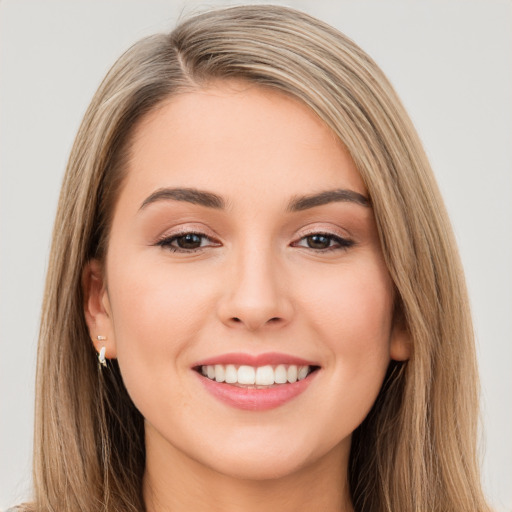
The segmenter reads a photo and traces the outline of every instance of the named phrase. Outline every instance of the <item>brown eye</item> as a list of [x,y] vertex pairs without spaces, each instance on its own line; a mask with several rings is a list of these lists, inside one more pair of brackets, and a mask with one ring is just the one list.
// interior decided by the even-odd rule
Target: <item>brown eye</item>
[[314,249],[326,249],[330,247],[332,241],[332,237],[320,234],[317,234],[306,237],[306,242],[308,247]]
[[174,239],[176,246],[182,249],[195,249],[201,247],[202,243],[202,236],[194,233],[190,233],[183,235],[179,236]]
[[325,252],[335,250],[345,250],[353,246],[355,244],[352,240],[343,238],[333,234],[325,233],[313,233],[293,243],[292,246],[297,247],[302,247],[316,251]]
[[156,245],[169,250],[172,252],[181,252],[185,253],[203,249],[209,247],[216,247],[220,244],[206,235],[201,233],[189,232],[191,233],[184,233],[164,238],[156,243]]

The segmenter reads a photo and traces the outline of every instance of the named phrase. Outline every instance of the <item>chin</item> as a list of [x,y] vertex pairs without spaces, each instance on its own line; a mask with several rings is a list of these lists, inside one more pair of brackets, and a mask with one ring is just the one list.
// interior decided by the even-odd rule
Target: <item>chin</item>
[[315,441],[315,436],[308,437],[298,436],[293,440],[289,434],[288,439],[279,436],[281,442],[271,439],[266,440],[253,438],[251,442],[239,439],[220,450],[209,450],[208,461],[203,456],[199,463],[224,476],[244,480],[263,481],[283,479],[296,474],[307,468],[314,466],[321,466],[333,457],[339,461],[341,457],[348,457],[350,446],[350,436],[341,442],[333,440],[330,444],[322,440]]
[[288,455],[268,453],[261,454],[257,457],[247,457],[249,456],[225,459],[209,466],[212,470],[224,476],[241,480],[260,481],[276,480],[285,478],[294,474],[311,464],[311,461],[307,460],[300,456]]

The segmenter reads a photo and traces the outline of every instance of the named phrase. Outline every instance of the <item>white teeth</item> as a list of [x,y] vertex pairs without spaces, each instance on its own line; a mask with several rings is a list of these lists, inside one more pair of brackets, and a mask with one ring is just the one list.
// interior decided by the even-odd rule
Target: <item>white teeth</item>
[[287,371],[287,378],[288,382],[293,383],[297,381],[297,377],[298,371],[297,366],[294,365],[290,365]]
[[298,374],[297,379],[300,380],[304,379],[308,374],[309,368],[308,366],[300,366],[298,370]]
[[275,384],[280,384],[293,383],[305,379],[311,371],[311,366],[286,365],[282,364],[275,366],[267,365],[259,367],[253,367],[246,365],[242,365],[238,367],[232,364],[224,365],[218,364],[216,365],[205,365],[200,368],[201,373],[210,379],[220,383],[224,382],[228,384],[236,384],[248,386],[272,386]]
[[238,381],[238,376],[236,368],[234,365],[228,365],[226,366],[225,377],[225,382],[230,384],[235,383]]
[[239,367],[238,372],[238,383],[241,384],[246,384],[248,385],[255,384],[255,369],[252,367],[243,365]]
[[278,365],[275,370],[275,383],[279,384],[283,384],[287,382],[287,370],[285,366],[283,365]]
[[274,383],[275,377],[273,368],[270,366],[265,366],[261,367],[258,367],[256,371],[255,382],[258,385],[273,385]]
[[215,365],[215,380],[218,382],[224,382],[225,380],[225,370],[223,365]]

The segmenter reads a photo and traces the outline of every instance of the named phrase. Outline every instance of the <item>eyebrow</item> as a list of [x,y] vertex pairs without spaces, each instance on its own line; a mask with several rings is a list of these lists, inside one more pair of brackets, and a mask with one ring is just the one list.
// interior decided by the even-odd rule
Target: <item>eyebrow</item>
[[370,201],[368,198],[361,194],[352,190],[344,189],[337,189],[335,190],[329,190],[314,194],[294,197],[290,202],[287,209],[292,212],[301,211],[334,202],[351,202],[366,207],[371,207]]
[[[140,208],[141,210],[153,203],[160,201],[170,200],[187,202],[215,209],[225,209],[226,203],[222,197],[211,192],[203,191],[193,188],[161,188],[154,192],[144,200]],[[339,189],[335,190],[329,190],[314,194],[294,197],[288,205],[287,211],[295,212],[304,210],[334,202],[352,202],[366,207],[370,207],[370,202],[368,198],[357,192],[345,189]]]
[[160,201],[167,200],[181,201],[196,204],[210,208],[219,209],[225,209],[225,201],[219,196],[213,193],[199,190],[192,188],[161,188],[154,192],[144,200],[140,208],[143,209],[150,204]]

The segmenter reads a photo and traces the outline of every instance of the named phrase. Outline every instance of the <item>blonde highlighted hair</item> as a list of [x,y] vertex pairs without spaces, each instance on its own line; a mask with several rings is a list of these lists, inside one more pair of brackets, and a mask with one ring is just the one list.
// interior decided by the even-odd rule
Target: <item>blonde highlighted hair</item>
[[127,395],[115,360],[108,371],[100,373],[85,321],[81,275],[91,257],[102,259],[106,253],[112,212],[124,178],[132,131],[143,116],[174,94],[203,87],[212,80],[235,78],[284,92],[309,106],[344,144],[356,164],[369,193],[387,266],[396,290],[396,321],[403,321],[412,341],[412,356],[407,363],[392,362],[378,398],[369,415],[353,435],[349,469],[350,489],[355,511],[462,512],[488,510],[481,492],[476,451],[478,391],[473,335],[463,274],[450,225],[428,162],[415,131],[394,90],[376,64],[352,41],[326,24],[303,13],[277,6],[242,6],[212,11],[185,20],[171,33],[147,37],[133,46],[113,65],[87,110],[72,151],[61,192],[48,271],[38,354],[34,471],[35,497],[28,510],[67,512],[143,512],[142,482],[145,460],[143,419]]

